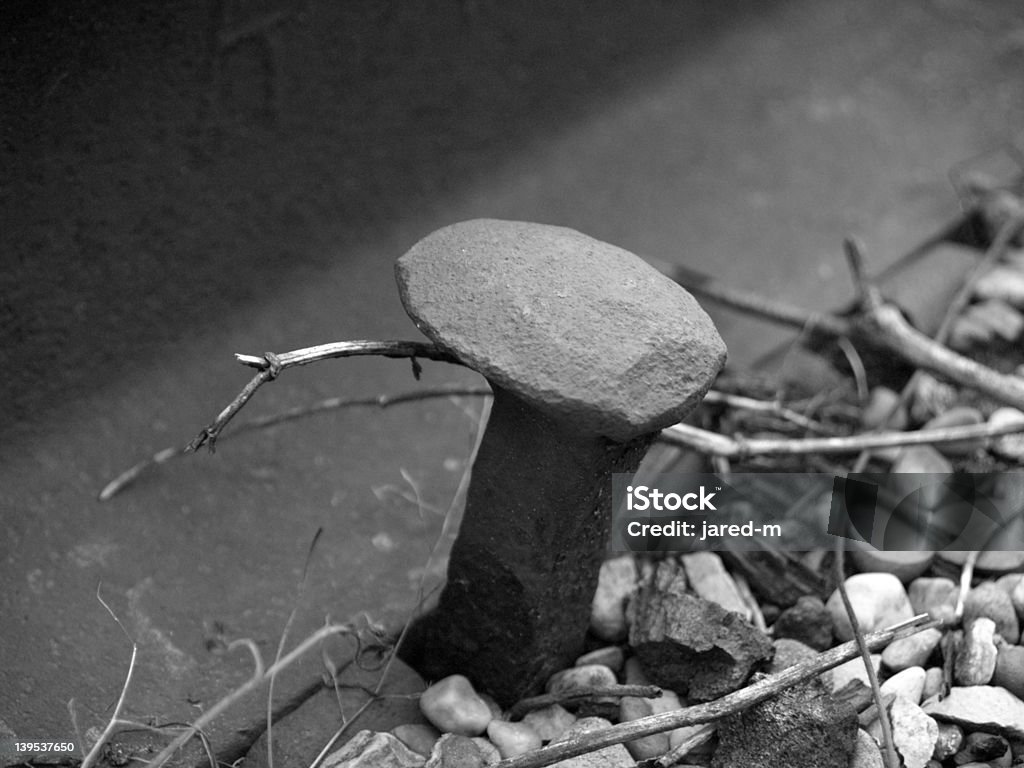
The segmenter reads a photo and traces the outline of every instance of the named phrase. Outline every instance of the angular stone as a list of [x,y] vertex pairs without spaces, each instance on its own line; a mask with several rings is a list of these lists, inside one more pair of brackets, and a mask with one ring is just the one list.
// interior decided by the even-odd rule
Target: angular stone
[[795,605],[783,611],[779,616],[772,628],[775,637],[795,639],[818,651],[828,650],[832,646],[833,623],[831,614],[820,599],[814,596],[802,596]]
[[1024,740],[1024,702],[1005,689],[997,686],[954,686],[942,701],[927,701],[923,707],[924,711],[938,720],[955,723],[967,730],[982,730],[999,733],[1009,738]]
[[726,348],[709,317],[689,293],[634,254],[567,228],[524,222],[479,219],[444,227],[415,244],[396,264],[396,276],[403,304],[421,332],[499,386],[511,391],[553,417],[586,425],[596,433],[619,441],[656,430],[688,413],[701,399],[725,361]]
[[[855,614],[864,633],[884,628],[911,618],[913,613],[906,591],[901,581],[890,573],[857,573],[846,580],[846,588]],[[847,641],[853,639],[853,632],[838,588],[829,598],[826,605],[832,617],[835,634],[840,640]]]
[[904,768],[924,768],[932,756],[938,733],[938,727],[936,721],[923,712],[920,707],[898,695],[889,709],[894,744],[903,761]]
[[341,748],[327,756],[322,763],[324,768],[423,768],[426,759],[411,750],[392,734],[364,730],[359,732]]
[[819,681],[813,679],[787,689],[777,696],[724,719],[718,723],[719,746],[712,759],[712,768],[732,768],[739,765],[748,768],[847,768],[856,738],[857,720],[852,708],[838,706]]
[[[665,581],[663,590],[647,584],[634,599],[634,618],[630,633],[630,644],[652,682],[698,701],[706,701],[733,691],[742,686],[757,664],[770,660],[773,650],[768,638],[736,613],[726,611],[718,605],[687,593],[679,587],[685,580]],[[659,564],[659,573],[676,567],[668,561]]]
[[628,602],[637,590],[638,575],[635,558],[631,555],[624,555],[608,559],[601,564],[597,588],[592,602],[590,618],[590,630],[599,638],[608,642],[618,642],[626,637],[628,629],[626,610]]

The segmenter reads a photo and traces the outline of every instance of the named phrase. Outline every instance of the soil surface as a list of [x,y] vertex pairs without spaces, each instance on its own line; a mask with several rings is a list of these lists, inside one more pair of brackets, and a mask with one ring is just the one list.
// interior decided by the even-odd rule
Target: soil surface
[[[417,338],[394,290],[392,261],[438,226],[479,215],[572,226],[596,237],[818,310],[840,305],[852,295],[840,252],[843,235],[861,236],[873,267],[882,268],[956,216],[960,206],[949,174],[966,160],[1009,177],[1019,170],[1005,150],[1024,123],[1024,15],[1017,0],[696,2],[656,0],[543,3],[446,0],[425,3],[229,0],[115,3],[5,3],[0,13],[0,547],[0,729],[33,740],[75,739],[68,701],[81,731],[105,725],[127,672],[132,645],[96,597],[98,590],[139,647],[124,716],[150,724],[191,719],[251,673],[250,659],[224,643],[247,636],[270,658],[293,608],[292,642],[330,618],[397,622],[416,604],[418,582],[472,447],[480,403],[469,399],[333,412],[223,442],[218,451],[168,463],[105,504],[95,498],[107,479],[161,448],[184,444],[232,398],[250,376],[231,356],[358,338]],[[465,371],[428,363],[418,385],[403,362],[348,359],[288,372],[257,395],[240,421],[331,396],[366,396],[476,379]],[[712,308],[735,367],[748,366],[788,337],[777,329]],[[307,550],[322,527],[305,590],[298,589]],[[288,690],[317,672],[315,662],[279,685]]]

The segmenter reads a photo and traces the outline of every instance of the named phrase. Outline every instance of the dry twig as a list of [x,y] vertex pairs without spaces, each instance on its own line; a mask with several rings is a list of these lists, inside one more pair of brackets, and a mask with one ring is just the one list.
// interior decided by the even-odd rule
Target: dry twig
[[520,700],[509,709],[508,716],[509,720],[518,720],[531,711],[554,704],[562,704],[583,699],[590,699],[604,697],[626,697],[657,698],[661,697],[663,692],[660,687],[652,685],[612,685],[575,689],[567,692],[543,694]]

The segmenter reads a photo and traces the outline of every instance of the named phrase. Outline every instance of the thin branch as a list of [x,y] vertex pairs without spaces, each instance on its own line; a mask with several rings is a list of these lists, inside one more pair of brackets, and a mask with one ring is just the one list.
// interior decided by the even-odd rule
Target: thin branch
[[691,448],[709,455],[728,458],[742,458],[761,455],[796,455],[830,453],[855,453],[863,450],[972,440],[1024,432],[1024,424],[997,425],[981,424],[903,432],[881,432],[839,437],[821,437],[797,439],[772,438],[750,439],[723,435],[686,424],[677,424],[663,430],[660,439],[666,442]]
[[280,354],[269,352],[261,356],[236,354],[236,359],[244,365],[260,369],[258,373],[223,411],[190,442],[187,450],[194,451],[206,443],[213,450],[217,439],[222,430],[263,384],[273,380],[285,369],[329,359],[369,355],[393,358],[408,358],[412,360],[414,376],[418,377],[419,368],[417,360],[420,358],[463,365],[455,356],[428,342],[400,341],[347,341],[326,344],[295,350]]
[[652,685],[609,685],[574,689],[570,691],[557,693],[547,693],[523,699],[512,706],[508,713],[508,720],[519,720],[528,712],[554,704],[561,704],[586,699],[605,697],[624,697],[659,698],[664,693],[660,687]]
[[[855,643],[851,641],[758,681],[740,690],[714,701],[678,710],[657,714],[583,734],[520,756],[499,761],[494,768],[542,768],[557,762],[642,737],[683,727],[716,721],[744,710],[776,695],[782,691],[851,659],[856,658],[859,652]],[[868,634],[864,639],[872,651],[884,647],[892,641],[938,625],[924,613],[895,626]]]

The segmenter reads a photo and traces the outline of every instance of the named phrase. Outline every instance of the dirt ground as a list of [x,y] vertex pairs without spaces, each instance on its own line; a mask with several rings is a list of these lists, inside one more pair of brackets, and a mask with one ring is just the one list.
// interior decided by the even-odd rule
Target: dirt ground
[[[26,739],[75,739],[68,701],[82,731],[105,724],[124,679],[132,646],[96,597],[97,588],[140,648],[125,715],[152,724],[193,718],[251,671],[243,652],[224,652],[224,641],[247,636],[271,656],[292,607],[299,607],[292,639],[330,618],[399,621],[416,601],[416,584],[465,465],[480,404],[470,399],[329,414],[224,442],[216,453],[168,463],[108,503],[95,500],[105,481],[155,450],[185,443],[228,402],[249,377],[231,356],[355,338],[417,338],[393,287],[392,262],[417,239],[445,223],[480,215],[564,224],[643,254],[682,263],[732,283],[822,310],[851,296],[839,244],[847,233],[862,237],[873,267],[883,267],[954,217],[960,206],[949,176],[965,160],[1008,175],[1020,171],[1004,148],[1021,139],[1024,110],[1024,11],[1017,0],[699,2],[695,0],[516,2],[442,0],[421,3],[234,0],[5,3],[0,11],[0,619],[0,727]],[[475,383],[473,375],[433,363],[416,385],[405,362],[351,359],[287,373],[257,396],[240,420],[329,397],[393,393],[451,381]],[[787,336],[761,323],[714,310],[734,366],[748,366]],[[323,528],[301,600],[297,587],[310,541]]]

